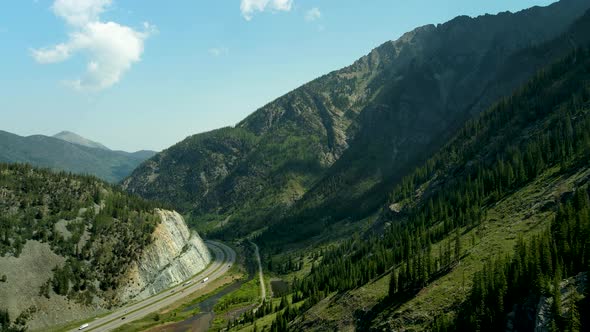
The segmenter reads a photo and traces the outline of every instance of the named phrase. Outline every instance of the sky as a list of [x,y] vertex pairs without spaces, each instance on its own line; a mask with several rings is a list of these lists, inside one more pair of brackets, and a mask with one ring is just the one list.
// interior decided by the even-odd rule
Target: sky
[[536,5],[544,6],[554,2],[545,0],[504,0],[484,1],[460,0],[166,0],[3,0],[0,15],[0,129],[24,136],[36,134],[52,135],[64,130],[69,130],[118,150],[134,151],[143,149],[162,150],[193,134],[234,125],[258,108],[305,83],[331,71],[347,66],[379,45],[419,26],[445,22],[459,15],[475,16],[509,10],[516,11]]

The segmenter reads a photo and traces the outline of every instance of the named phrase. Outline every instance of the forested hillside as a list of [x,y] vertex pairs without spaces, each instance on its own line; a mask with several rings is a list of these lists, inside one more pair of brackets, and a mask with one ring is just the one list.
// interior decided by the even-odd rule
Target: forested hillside
[[[36,310],[37,298],[66,297],[68,301],[82,305],[105,306],[111,305],[121,278],[130,263],[137,259],[145,246],[152,242],[152,233],[160,221],[159,216],[154,212],[155,204],[127,194],[112,186],[91,176],[80,176],[34,168],[28,165],[0,164],[0,260],[2,267],[3,281],[0,285],[0,295],[5,301],[0,301],[3,318],[7,310],[18,324],[25,324],[28,316]],[[17,294],[30,294],[25,297]]]
[[[271,308],[268,312],[277,311],[272,330],[313,330],[349,328],[386,330],[411,328],[444,331],[474,331],[531,330],[536,322],[536,304],[542,296],[554,299],[550,315],[543,320],[548,331],[552,326],[560,330],[577,331],[589,328],[580,311],[588,308],[583,292],[584,284],[574,284],[566,305],[560,302],[563,281],[589,269],[588,257],[590,222],[588,217],[590,170],[590,48],[582,47],[555,64],[543,70],[512,96],[502,99],[495,106],[464,126],[455,137],[423,165],[404,178],[392,192],[376,227],[319,252],[321,258],[309,272],[291,282],[291,305],[287,308]],[[366,299],[364,293],[373,291],[384,280],[389,289],[378,301],[350,304],[353,298]],[[497,215],[499,207],[525,200],[523,211],[510,211]],[[275,273],[287,275],[300,268],[299,264],[281,264]],[[271,234],[257,239],[270,252],[275,239]],[[515,249],[493,252],[483,249],[505,242]],[[432,310],[418,313],[421,308]],[[256,316],[245,315],[251,321]],[[522,229],[521,234],[510,230]]]
[[[587,34],[569,35],[559,39],[590,5],[583,0],[565,0],[547,7],[537,7],[517,13],[504,13],[473,18],[459,17],[445,24],[424,26],[380,46],[348,67],[321,77],[264,106],[236,126],[193,136],[164,151],[140,166],[124,183],[125,190],[145,197],[169,202],[200,221],[213,221],[211,226],[226,225],[215,232],[218,236],[239,237],[280,222],[309,232],[309,234],[293,234],[293,242],[324,230],[326,223],[348,219],[358,220],[375,212],[384,202],[389,188],[438,149],[466,120],[490,106],[499,98],[509,94],[539,69],[566,54],[577,44],[588,38]],[[552,40],[556,47],[531,49]]]

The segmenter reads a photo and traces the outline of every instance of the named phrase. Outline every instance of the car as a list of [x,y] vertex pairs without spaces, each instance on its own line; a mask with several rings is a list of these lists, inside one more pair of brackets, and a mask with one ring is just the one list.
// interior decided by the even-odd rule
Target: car
[[125,320],[126,318],[124,315],[121,319],[121,320]]
[[86,323],[82,325],[78,328],[78,330],[82,330],[87,328],[89,325],[90,324]]

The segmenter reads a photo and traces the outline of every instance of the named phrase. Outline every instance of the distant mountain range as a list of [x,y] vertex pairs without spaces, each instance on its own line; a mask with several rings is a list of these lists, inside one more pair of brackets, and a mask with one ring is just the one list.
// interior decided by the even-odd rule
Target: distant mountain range
[[106,150],[111,150],[102,144],[85,138],[75,133],[67,131],[63,131],[51,137],[60,139],[71,143],[88,147],[92,148],[96,148]]
[[112,183],[118,182],[129,175],[142,162],[156,154],[156,151],[140,151],[132,153],[121,151],[112,151],[102,144],[87,139],[71,132],[63,131],[51,137],[42,135],[36,135],[25,137],[0,130],[0,162],[15,163],[27,163],[35,166],[81,174],[90,174]]

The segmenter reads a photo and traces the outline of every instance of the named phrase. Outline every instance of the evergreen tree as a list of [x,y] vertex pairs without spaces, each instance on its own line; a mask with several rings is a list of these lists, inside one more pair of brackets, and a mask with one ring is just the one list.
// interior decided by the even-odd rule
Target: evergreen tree
[[389,297],[392,299],[397,293],[398,289],[398,285],[397,274],[395,270],[396,269],[393,269],[390,276],[389,289]]
[[458,230],[457,229],[455,236],[455,248],[454,246],[455,252],[455,262],[457,262],[459,261],[461,256],[461,252],[462,248],[461,247],[461,243],[460,234]]
[[569,332],[579,332],[581,329],[580,314],[578,308],[577,302],[579,301],[579,295],[575,287],[571,285],[570,292],[570,296],[568,308],[566,328],[565,330]]

